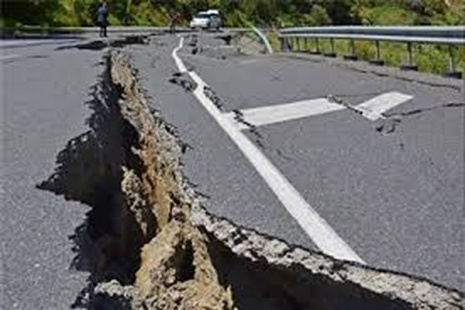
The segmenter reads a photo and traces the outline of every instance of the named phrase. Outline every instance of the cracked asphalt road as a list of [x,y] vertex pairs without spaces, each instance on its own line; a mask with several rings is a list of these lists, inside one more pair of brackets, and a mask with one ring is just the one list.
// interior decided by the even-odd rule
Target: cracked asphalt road
[[178,44],[178,37],[158,37],[153,39],[151,46],[133,46],[129,48],[133,55],[134,64],[138,69],[141,82],[150,97],[155,108],[160,110],[164,119],[177,127],[181,139],[190,146],[183,157],[184,171],[191,183],[195,185],[195,189],[207,197],[206,204],[210,210],[221,216],[228,218],[240,225],[256,229],[286,240],[291,243],[298,244],[313,248],[313,244],[293,219],[281,205],[270,189],[262,181],[258,174],[243,156],[239,152],[237,148],[222,130],[208,115],[203,108],[197,102],[193,95],[183,87],[170,81],[178,70],[171,56],[172,49]]
[[[260,127],[247,134],[318,212],[359,255],[371,265],[426,277],[445,285],[464,290],[463,193],[464,107],[444,104],[464,102],[463,93],[448,87],[438,87],[355,71],[321,62],[277,56],[257,56],[235,55],[229,49],[219,58],[213,53],[192,55],[187,49],[179,52],[188,68],[194,69],[210,85],[224,112],[335,95],[353,106],[386,91],[397,91],[416,96],[413,100],[388,111],[386,120],[371,122],[348,110]],[[71,271],[70,265],[74,256],[69,238],[84,219],[87,208],[35,188],[36,184],[48,177],[53,170],[56,156],[69,140],[87,130],[84,121],[91,113],[84,104],[100,70],[101,51],[73,50],[58,51],[52,45],[1,50],[4,55],[20,55],[2,60],[2,146],[1,193],[3,198],[0,231],[1,250],[0,289],[0,309],[68,309],[86,283],[87,274]],[[169,81],[177,71],[170,53],[179,42],[175,36],[155,36],[149,46],[129,46],[139,76],[155,108],[160,110],[164,118],[176,127],[182,140],[188,145],[183,160],[185,175],[207,199],[206,206],[213,212],[237,223],[315,250],[314,244],[285,209],[233,143],[186,89]],[[205,36],[200,41],[216,47],[222,43]]]
[[[298,190],[308,202],[368,264],[432,279],[440,283],[463,290],[464,263],[463,230],[464,180],[463,176],[464,124],[464,100],[460,82],[433,77],[431,83],[435,84],[439,80],[454,87],[440,87],[357,71],[325,63],[279,56],[258,56],[230,55],[224,59],[200,53],[193,55],[188,46],[178,54],[189,68],[193,69],[207,82],[218,99],[224,112],[274,105],[335,95],[349,105],[356,105],[382,93],[396,91],[415,96],[412,100],[386,112],[386,118],[372,122],[349,110],[345,110],[256,128],[247,134]],[[179,130],[181,135],[195,150],[184,155],[187,175],[210,198],[208,205],[216,213],[229,218],[242,225],[246,225],[308,247],[314,247],[290,216],[279,211],[280,205],[237,150],[190,94],[176,95],[179,91],[167,91],[161,71],[148,68],[148,61],[160,52],[154,52],[143,61],[143,47],[135,58],[149,92],[158,99],[161,111]],[[210,36],[202,36],[199,41],[209,46],[217,46],[220,42]],[[167,51],[177,45],[177,40],[170,39],[163,49]],[[421,80],[428,83],[428,76],[420,74]],[[168,72],[174,73],[176,68],[168,68]]]
[[61,52],[54,52],[56,45],[51,44],[1,49],[4,55],[17,55],[19,57],[1,60],[2,79],[1,158],[1,175],[0,182],[2,193],[0,236],[1,251],[0,296],[0,309],[63,309],[70,308],[80,290],[86,285],[86,274],[73,271],[70,267],[75,255],[72,250],[74,244],[68,239],[83,221],[88,208],[75,202],[71,202],[36,188],[36,184],[47,178],[53,171],[57,154],[70,139],[88,130],[84,120],[92,113],[84,104],[89,98],[89,88],[94,84],[101,69],[98,65],[102,55],[96,52],[70,50]]

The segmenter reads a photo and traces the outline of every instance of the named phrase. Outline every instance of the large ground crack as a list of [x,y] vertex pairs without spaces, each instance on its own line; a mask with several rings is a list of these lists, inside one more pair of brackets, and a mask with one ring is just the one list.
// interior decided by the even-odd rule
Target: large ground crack
[[427,280],[338,260],[318,252],[291,245],[282,240],[245,228],[211,214],[202,206],[201,198],[183,177],[180,160],[183,148],[172,127],[164,122],[159,113],[150,109],[146,97],[140,89],[128,56],[120,51],[112,51],[105,57],[105,69],[100,81],[93,89],[94,99],[88,103],[93,112],[88,121],[90,130],[69,142],[65,149],[57,155],[57,170],[38,187],[91,206],[86,223],[77,229],[73,238],[77,245],[76,268],[92,272],[87,286],[73,306],[91,309],[398,309],[460,309],[463,302],[463,294],[453,289],[443,287]]
[[432,111],[437,109],[448,108],[465,107],[465,102],[452,102],[448,103],[442,104],[435,106],[426,108],[422,108],[416,109],[410,111],[393,113],[384,113],[383,115],[386,117],[405,116],[409,116]]
[[384,135],[390,135],[395,133],[399,125],[401,125],[404,119],[410,117],[418,115],[423,113],[432,112],[439,109],[450,108],[465,108],[465,102],[452,102],[448,103],[442,104],[436,106],[425,108],[420,108],[404,112],[389,113],[385,113],[381,114],[386,118],[381,120],[379,124],[375,127],[376,131]]

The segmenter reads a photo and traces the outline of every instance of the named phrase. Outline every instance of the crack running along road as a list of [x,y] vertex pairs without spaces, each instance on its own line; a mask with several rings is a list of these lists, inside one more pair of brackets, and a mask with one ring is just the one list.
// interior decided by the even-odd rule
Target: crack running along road
[[204,94],[204,90],[207,85],[194,71],[188,71],[182,60],[178,57],[177,52],[182,49],[184,41],[182,36],[178,47],[173,50],[172,56],[178,68],[181,73],[188,73],[197,84],[194,94],[197,99],[208,112],[235,143],[288,211],[317,246],[321,250],[325,253],[341,259],[364,263],[364,262],[355,252],[332,228],[304,199],[296,189],[251,141],[223,114],[219,110],[209,98]]

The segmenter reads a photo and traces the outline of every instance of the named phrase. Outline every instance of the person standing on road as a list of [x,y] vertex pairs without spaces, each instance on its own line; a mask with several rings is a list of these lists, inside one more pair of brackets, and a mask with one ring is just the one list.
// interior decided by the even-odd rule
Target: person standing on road
[[96,13],[97,17],[97,24],[100,28],[100,37],[107,37],[107,33],[108,19],[109,12],[107,4],[105,0],[101,0],[99,8],[98,8]]
[[177,31],[175,30],[177,21],[178,20],[180,16],[179,13],[173,10],[171,10],[169,16],[170,22],[169,26],[170,30],[170,33],[174,33]]

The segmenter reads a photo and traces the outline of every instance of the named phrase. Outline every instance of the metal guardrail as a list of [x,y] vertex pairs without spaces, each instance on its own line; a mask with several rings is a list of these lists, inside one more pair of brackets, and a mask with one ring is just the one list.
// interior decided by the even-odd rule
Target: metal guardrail
[[320,36],[327,37],[336,36],[349,39],[356,38],[371,40],[383,40],[403,42],[416,42],[448,44],[465,44],[465,26],[444,27],[440,26],[421,26],[399,27],[386,27],[343,26],[339,27],[315,27],[287,28],[280,30],[281,36],[291,36],[300,35],[317,37]]
[[296,45],[300,47],[301,40],[305,40],[306,46],[309,40],[315,40],[317,49],[313,54],[320,54],[319,39],[326,39],[330,40],[331,52],[325,55],[335,57],[334,40],[349,40],[351,54],[343,56],[346,59],[357,60],[354,41],[358,40],[375,42],[376,46],[376,59],[371,61],[373,64],[384,65],[384,61],[381,58],[380,41],[405,43],[407,45],[408,57],[408,64],[403,66],[402,69],[413,70],[418,69],[413,60],[412,44],[428,44],[447,45],[449,48],[450,66],[450,70],[447,74],[448,76],[461,77],[461,72],[457,72],[456,68],[455,53],[455,47],[461,45],[465,45],[465,26],[441,27],[443,26],[418,26],[390,27],[376,26],[372,27],[358,26],[338,26],[334,27],[311,27],[289,28],[281,29],[279,37],[280,37],[284,52],[292,50],[291,40],[295,41]]

